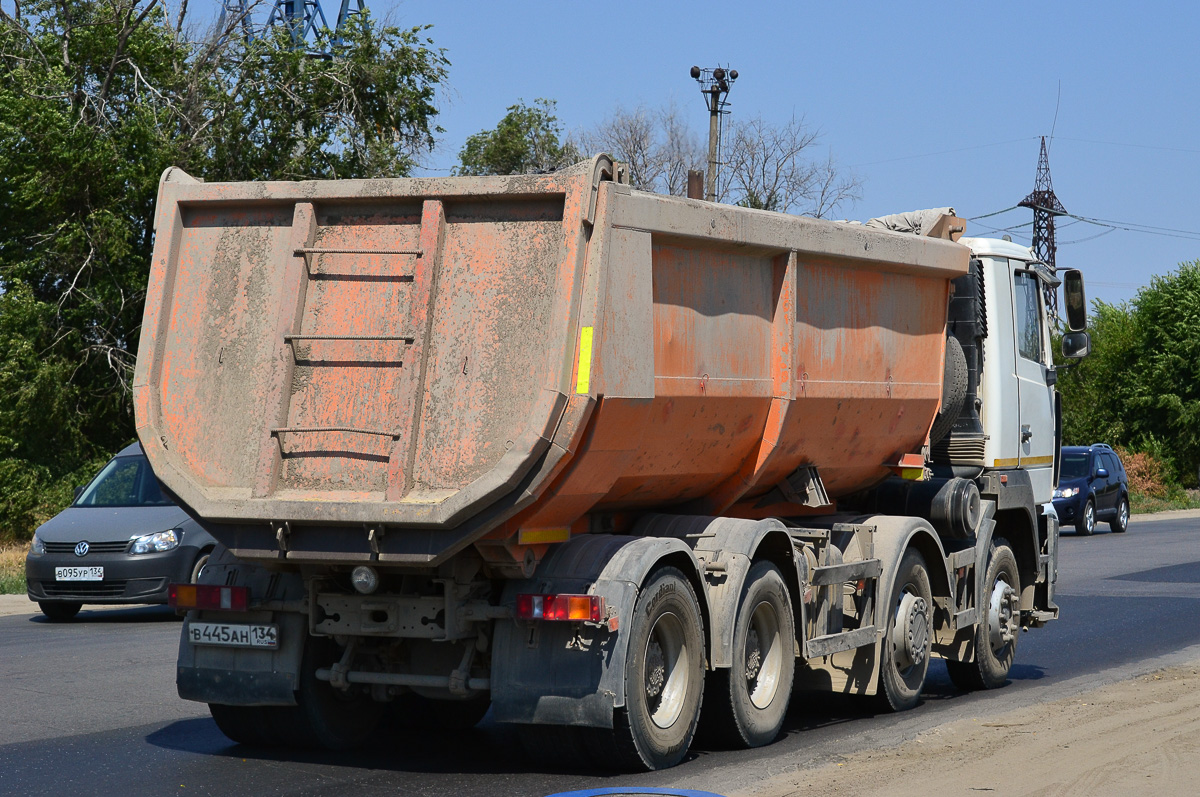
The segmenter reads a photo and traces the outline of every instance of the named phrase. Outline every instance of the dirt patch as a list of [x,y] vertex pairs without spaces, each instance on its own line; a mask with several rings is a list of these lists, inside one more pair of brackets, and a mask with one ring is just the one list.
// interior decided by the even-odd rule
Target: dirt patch
[[818,768],[788,773],[731,793],[730,797],[795,797],[811,795],[914,797],[991,794],[1001,797],[1012,795],[1064,795],[1197,794],[1200,782],[1200,661],[1116,683],[1058,701],[1026,707],[992,717],[961,720],[929,730],[895,748],[858,753]]

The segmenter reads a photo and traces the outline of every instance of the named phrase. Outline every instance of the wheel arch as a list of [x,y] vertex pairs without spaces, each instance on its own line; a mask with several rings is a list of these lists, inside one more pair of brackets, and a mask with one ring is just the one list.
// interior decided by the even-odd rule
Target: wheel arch
[[685,543],[692,552],[692,558],[703,570],[703,591],[697,590],[705,614],[709,669],[732,667],[732,652],[738,605],[749,569],[758,561],[769,561],[779,568],[789,591],[795,627],[799,633],[801,575],[798,569],[803,560],[795,556],[795,549],[786,526],[777,519],[751,520],[725,517],[652,515],[640,521],[636,529],[641,534],[676,538]]
[[[1039,557],[1038,529],[1033,517],[1027,508],[1013,508],[996,511],[995,524],[989,544],[997,538],[1003,538],[1013,552],[1017,562],[1019,575],[1021,580],[1021,608],[1023,612],[1032,611],[1034,607]],[[990,544],[983,548],[983,567],[986,567],[986,553],[990,548]]]

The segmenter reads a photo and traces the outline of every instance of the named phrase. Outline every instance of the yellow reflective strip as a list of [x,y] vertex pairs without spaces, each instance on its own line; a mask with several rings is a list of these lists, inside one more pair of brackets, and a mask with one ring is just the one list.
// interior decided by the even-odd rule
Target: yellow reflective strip
[[1000,468],[1007,467],[1016,467],[1019,461],[1015,458],[1006,458],[1004,459],[996,459],[994,462],[994,467]]
[[518,544],[523,545],[566,542],[570,537],[570,528],[548,528],[520,529],[518,533]]
[[1048,456],[1028,457],[1023,457],[1020,464],[1027,465],[1049,465],[1053,463],[1053,455]]
[[924,480],[924,468],[900,468],[900,475],[902,479],[919,481]]
[[576,390],[577,394],[588,394],[590,385],[590,372],[592,356],[593,327],[589,326],[581,328],[580,339],[580,348]]

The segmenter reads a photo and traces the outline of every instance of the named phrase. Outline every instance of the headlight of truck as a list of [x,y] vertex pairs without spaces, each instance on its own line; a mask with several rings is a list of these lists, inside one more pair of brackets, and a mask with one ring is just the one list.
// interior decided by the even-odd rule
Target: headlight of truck
[[1073,488],[1056,489],[1054,493],[1054,498],[1072,498],[1080,492],[1080,488],[1076,487],[1071,487]]
[[176,548],[180,543],[180,533],[175,530],[169,530],[139,537],[134,540],[130,552],[136,554],[167,551]]
[[30,554],[35,555],[42,555],[46,553],[45,543],[36,532],[35,534],[30,549]]

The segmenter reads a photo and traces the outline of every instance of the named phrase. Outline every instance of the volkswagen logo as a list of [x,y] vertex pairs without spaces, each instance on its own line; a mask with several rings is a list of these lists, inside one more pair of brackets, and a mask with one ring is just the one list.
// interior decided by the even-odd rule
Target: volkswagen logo
[[74,547],[74,552],[77,557],[83,557],[89,552],[89,543],[86,541],[81,541]]

